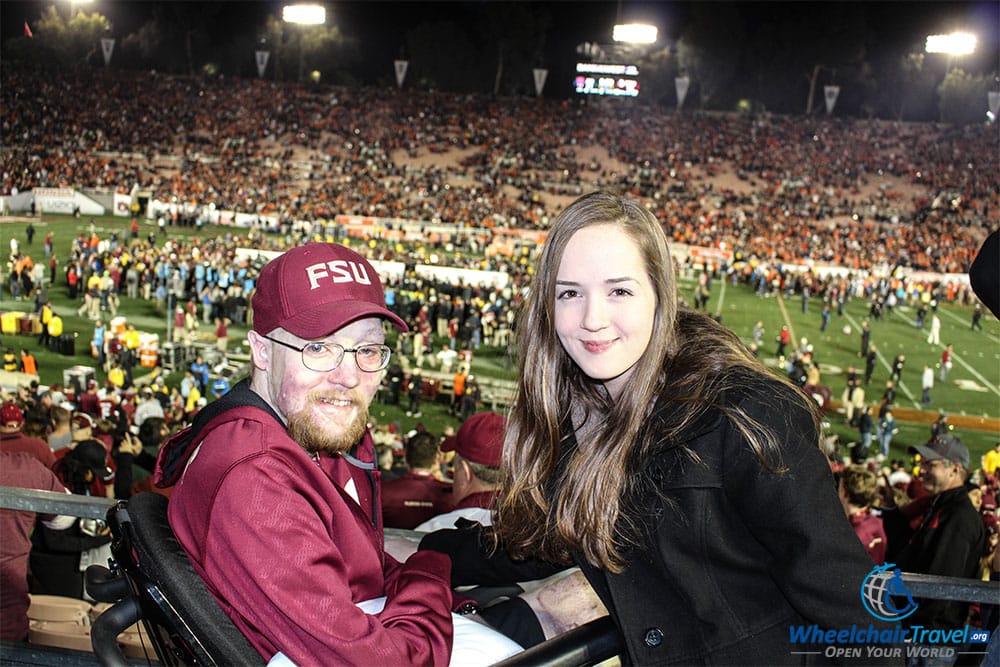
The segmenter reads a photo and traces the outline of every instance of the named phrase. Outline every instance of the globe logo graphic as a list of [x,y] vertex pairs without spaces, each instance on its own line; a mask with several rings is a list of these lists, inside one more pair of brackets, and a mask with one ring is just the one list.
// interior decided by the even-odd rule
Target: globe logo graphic
[[[862,582],[860,592],[862,601],[867,611],[873,616],[881,620],[890,622],[903,620],[915,612],[918,607],[911,594],[904,584],[901,571],[894,563],[887,563],[872,569]],[[897,598],[903,598],[902,605]]]

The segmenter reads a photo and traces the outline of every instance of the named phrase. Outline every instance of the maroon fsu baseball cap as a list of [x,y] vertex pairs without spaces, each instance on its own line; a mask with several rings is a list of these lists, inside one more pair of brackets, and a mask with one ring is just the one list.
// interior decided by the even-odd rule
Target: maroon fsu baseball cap
[[506,421],[503,416],[494,412],[482,412],[471,416],[463,422],[457,434],[444,440],[441,446],[442,451],[454,451],[465,459],[473,462],[492,467],[500,467],[501,461]]
[[313,242],[292,249],[273,259],[261,270],[252,302],[254,331],[265,335],[280,327],[301,338],[312,339],[323,337],[359,319],[370,317],[388,319],[397,330],[408,331],[405,322],[386,307],[383,289],[379,277],[370,263],[357,253],[344,245]]
[[25,417],[22,409],[12,401],[7,401],[0,408],[0,425],[8,426],[20,428],[25,423]]

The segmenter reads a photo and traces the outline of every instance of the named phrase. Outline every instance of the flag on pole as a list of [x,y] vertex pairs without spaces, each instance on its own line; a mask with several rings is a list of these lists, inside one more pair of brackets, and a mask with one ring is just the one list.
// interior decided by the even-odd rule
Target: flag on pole
[[33,37],[33,34],[31,30],[27,21],[25,19],[24,24],[24,36],[29,38]]

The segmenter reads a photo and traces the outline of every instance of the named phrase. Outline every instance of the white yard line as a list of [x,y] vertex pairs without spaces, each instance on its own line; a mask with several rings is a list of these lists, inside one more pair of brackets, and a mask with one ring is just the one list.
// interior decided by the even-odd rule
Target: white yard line
[[[901,378],[900,381],[895,385],[910,401],[913,405],[915,409],[923,409],[923,407],[915,397]],[[877,350],[877,356],[882,366],[891,372],[892,368],[891,364],[883,354],[881,350]],[[848,320],[851,325],[860,331],[861,327],[860,323],[855,320],[852,316],[845,311],[844,317]]]
[[[951,358],[958,363],[985,386],[998,396],[1000,396],[1000,388],[993,384],[988,380],[972,366],[968,363],[959,355],[953,351]],[[912,326],[913,323],[907,315],[896,310],[894,314],[902,319]],[[938,349],[943,350],[945,345],[940,343],[935,346]],[[915,332],[923,336],[923,330],[914,328]],[[952,313],[945,311],[944,313],[961,320]],[[925,320],[925,326],[929,326],[929,320]]]

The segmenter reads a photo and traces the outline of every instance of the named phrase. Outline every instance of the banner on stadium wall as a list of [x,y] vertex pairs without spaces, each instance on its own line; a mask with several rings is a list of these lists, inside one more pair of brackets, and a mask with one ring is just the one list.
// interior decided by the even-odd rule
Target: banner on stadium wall
[[904,276],[909,282],[932,283],[939,282],[945,284],[952,283],[970,286],[969,277],[967,273],[962,273],[950,274],[921,271],[911,271]]
[[[488,286],[498,288],[506,287],[509,282],[509,276],[506,272],[488,271],[439,266],[435,265],[419,264],[415,266],[415,275],[453,284],[461,283],[473,286]],[[368,260],[372,266],[382,279],[392,279],[397,280],[403,277],[405,270],[405,263],[396,261]],[[281,255],[282,251],[273,251],[250,248],[237,248],[234,253],[239,262],[250,261],[263,257],[269,260]]]
[[515,228],[495,228],[492,230],[495,236],[515,236],[519,237],[523,240],[529,240],[538,243],[543,243],[547,237],[549,231],[543,230]]
[[988,101],[989,109],[993,116],[994,121],[1000,112],[1000,92],[994,91],[988,91]]
[[257,50],[255,53],[255,60],[257,67],[259,78],[263,78],[265,73],[269,58],[270,52],[265,50]]
[[338,224],[354,226],[374,227],[376,219],[372,217],[368,217],[348,215],[335,215],[335,220]]
[[69,188],[34,188],[33,193],[37,212],[41,213],[45,212],[50,213],[72,214],[74,211],[74,191]]
[[84,215],[107,215],[107,208],[93,199],[70,188],[40,188],[31,189],[29,202],[34,201],[36,212],[41,213],[54,213],[70,215],[77,213]]
[[533,76],[537,97],[541,96],[547,78],[548,70],[541,68],[533,68]]
[[677,110],[681,109],[684,103],[690,84],[690,78],[687,76],[675,77],[675,87],[677,98]]
[[397,82],[397,86],[401,89],[403,85],[408,67],[408,60],[394,60],[394,69]]
[[274,216],[236,212],[230,212],[233,217],[233,224],[240,227],[247,227],[260,226],[270,228],[276,227],[279,223],[278,218]]
[[824,87],[824,91],[827,114],[831,115],[839,95],[840,86],[828,85]]
[[123,217],[127,217],[131,215],[131,205],[132,199],[130,195],[115,192],[113,195],[113,215]]
[[460,283],[472,286],[487,286],[497,288],[507,287],[509,280],[509,276],[506,272],[488,271],[439,266],[433,265],[420,264],[415,267],[416,275],[427,278],[432,278],[438,281],[454,284]]
[[110,62],[114,48],[115,43],[115,39],[111,38],[101,38],[101,45],[103,57],[106,66],[110,65]]
[[[724,261],[728,263],[732,261],[734,254],[730,251],[722,250],[717,248],[693,246],[687,246],[687,255],[698,259],[707,260]],[[671,248],[675,248],[677,244],[671,244]]]

